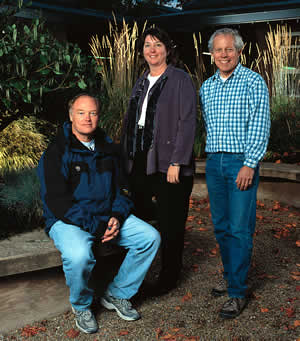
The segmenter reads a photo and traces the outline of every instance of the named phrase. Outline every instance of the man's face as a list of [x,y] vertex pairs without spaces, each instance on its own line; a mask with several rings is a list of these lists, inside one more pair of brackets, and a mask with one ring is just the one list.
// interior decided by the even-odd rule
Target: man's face
[[212,54],[215,63],[219,70],[222,77],[227,78],[230,76],[239,62],[239,58],[241,54],[241,51],[237,51],[234,45],[234,37],[230,34],[220,34],[215,37],[213,41],[213,49]]
[[88,96],[81,96],[75,101],[72,107],[71,113],[69,115],[70,119],[72,123],[72,131],[75,136],[81,141],[85,141],[86,142],[90,140],[92,135],[97,128],[99,119],[98,110],[97,104],[93,98]]

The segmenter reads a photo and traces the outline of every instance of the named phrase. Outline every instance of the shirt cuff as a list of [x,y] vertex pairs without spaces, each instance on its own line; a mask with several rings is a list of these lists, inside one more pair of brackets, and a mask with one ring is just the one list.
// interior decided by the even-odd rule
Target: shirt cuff
[[243,164],[245,164],[243,165],[254,169],[255,168],[257,167],[258,161],[251,159],[246,159]]

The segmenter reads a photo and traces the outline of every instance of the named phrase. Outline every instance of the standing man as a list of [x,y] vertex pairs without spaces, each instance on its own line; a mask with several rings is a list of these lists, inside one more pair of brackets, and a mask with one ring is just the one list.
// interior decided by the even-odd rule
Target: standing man
[[93,244],[111,241],[126,248],[128,252],[117,274],[101,299],[101,304],[108,309],[114,309],[122,319],[130,321],[139,319],[140,315],[132,306],[129,299],[136,294],[152,262],[160,244],[160,235],[153,227],[131,214],[132,204],[130,200],[122,194],[118,184],[118,160],[115,146],[102,130],[98,128],[99,114],[99,103],[97,99],[87,94],[81,94],[69,101],[69,114],[70,122],[66,122],[54,141],[48,148],[39,162],[38,173],[41,184],[41,194],[46,222],[46,231],[53,240],[57,248],[61,253],[66,282],[70,290],[70,300],[75,317],[77,327],[84,333],[95,333],[98,328],[97,322],[90,308],[93,300],[93,291],[88,284],[91,274],[96,262],[92,249]]
[[224,28],[216,31],[211,37],[208,44],[209,50],[218,69],[216,73],[203,83],[200,92],[200,101],[207,133],[206,150],[207,154],[206,179],[210,201],[211,214],[215,230],[215,235],[220,248],[224,271],[223,277],[212,291],[213,296],[222,296],[228,292],[229,300],[225,302],[220,312],[221,318],[234,318],[240,314],[247,303],[246,299],[247,279],[250,266],[256,217],[256,196],[259,179],[259,162],[262,158],[267,148],[270,126],[269,96],[267,87],[262,77],[239,63],[239,59],[244,44],[242,38],[236,30]]

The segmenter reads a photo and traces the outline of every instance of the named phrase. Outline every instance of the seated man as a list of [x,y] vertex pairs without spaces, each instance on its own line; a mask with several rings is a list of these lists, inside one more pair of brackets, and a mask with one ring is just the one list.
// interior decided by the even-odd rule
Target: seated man
[[92,249],[93,243],[111,241],[129,250],[117,274],[101,299],[101,304],[106,308],[116,310],[119,316],[125,320],[136,320],[140,318],[139,314],[132,306],[129,300],[138,290],[156,254],[160,244],[160,235],[153,227],[131,214],[132,204],[130,200],[122,194],[118,185],[118,160],[115,146],[112,142],[98,126],[99,116],[99,103],[97,99],[87,94],[81,94],[69,101],[69,117],[71,122],[65,122],[61,131],[59,131],[54,142],[50,144],[39,162],[38,173],[41,184],[41,194],[46,222],[46,231],[53,240],[57,249],[61,252],[62,262],[67,284],[70,290],[70,300],[75,317],[77,328],[86,333],[92,333],[98,331],[98,324],[90,308],[93,300],[93,290],[87,285],[96,262]]

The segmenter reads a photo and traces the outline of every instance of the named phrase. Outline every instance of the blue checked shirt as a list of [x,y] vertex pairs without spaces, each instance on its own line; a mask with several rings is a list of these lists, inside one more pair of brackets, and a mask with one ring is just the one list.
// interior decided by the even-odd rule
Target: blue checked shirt
[[221,80],[219,69],[214,75],[204,82],[200,90],[200,104],[206,128],[206,146],[205,151],[209,153],[223,152],[238,153],[243,153],[245,157],[244,164],[249,167],[255,168],[265,152],[267,147],[269,137],[270,125],[269,92],[264,80],[260,75],[238,64],[234,71],[225,82]]

